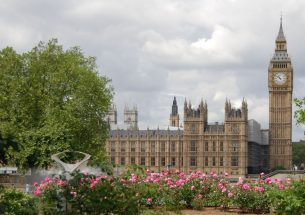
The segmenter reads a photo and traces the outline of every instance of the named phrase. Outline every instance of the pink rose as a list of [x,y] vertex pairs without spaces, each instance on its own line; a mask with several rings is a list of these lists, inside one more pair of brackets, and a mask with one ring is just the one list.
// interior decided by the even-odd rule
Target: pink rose
[[243,189],[245,190],[249,190],[250,188],[250,186],[249,185],[245,183],[244,185],[243,183]]
[[147,198],[146,203],[150,205],[152,204],[153,200],[152,198]]

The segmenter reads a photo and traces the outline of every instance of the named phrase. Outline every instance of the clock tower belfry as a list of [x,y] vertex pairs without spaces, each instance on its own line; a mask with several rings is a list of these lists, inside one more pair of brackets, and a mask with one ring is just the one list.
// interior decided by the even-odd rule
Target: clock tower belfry
[[292,163],[292,102],[293,80],[293,69],[291,64],[291,60],[287,52],[286,38],[285,38],[282,26],[282,19],[281,17],[280,27],[276,42],[275,52],[270,62],[268,70],[269,105],[269,124],[270,164],[270,168],[273,168],[281,166],[287,169],[291,169]]

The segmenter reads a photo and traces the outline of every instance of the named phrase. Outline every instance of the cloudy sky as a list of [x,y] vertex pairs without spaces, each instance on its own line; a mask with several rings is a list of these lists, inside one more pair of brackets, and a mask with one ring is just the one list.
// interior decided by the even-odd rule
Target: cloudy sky
[[[243,96],[248,100],[249,118],[253,118],[260,122],[263,128],[268,128],[268,103],[267,68],[275,46],[275,39],[278,32],[281,10],[283,14],[283,26],[294,68],[294,97],[305,97],[305,42],[305,1],[295,0],[151,0],[65,0],[12,0],[8,1],[0,0],[0,49],[10,45],[20,52],[28,51],[40,41],[47,41],[52,38],[57,38],[64,47],[80,46],[85,54],[97,57],[100,74],[109,77],[115,90],[114,101],[118,107],[119,121],[123,122],[123,111],[126,104],[130,106],[137,105],[139,113],[140,128],[167,127],[173,96],[177,97],[180,116],[182,116],[184,98],[191,100],[193,105],[197,106],[202,98],[207,101],[209,110],[209,123],[224,122],[224,104],[227,97],[238,108],[241,104]],[[304,127],[294,126],[293,139],[298,140],[303,138]]]

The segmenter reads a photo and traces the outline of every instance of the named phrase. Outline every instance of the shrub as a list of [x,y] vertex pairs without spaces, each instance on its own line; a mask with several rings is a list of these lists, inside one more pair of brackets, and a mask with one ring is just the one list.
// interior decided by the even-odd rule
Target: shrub
[[6,188],[0,187],[0,214],[15,215],[31,215],[38,214],[36,202],[34,197],[30,195],[17,190],[13,188]]
[[275,189],[269,191],[268,196],[270,198],[272,211],[273,210],[276,214],[292,214],[290,215],[299,214],[305,214],[305,181],[303,180],[299,180],[301,181],[296,181],[293,183],[287,188],[283,190]]

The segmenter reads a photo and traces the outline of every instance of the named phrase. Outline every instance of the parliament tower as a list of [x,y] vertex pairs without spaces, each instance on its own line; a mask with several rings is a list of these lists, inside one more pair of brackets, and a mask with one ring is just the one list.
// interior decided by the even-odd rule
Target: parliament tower
[[270,156],[270,168],[273,168],[281,166],[286,169],[290,169],[292,165],[292,116],[292,102],[293,80],[293,69],[291,64],[291,60],[287,52],[287,45],[282,26],[282,19],[281,19],[279,32],[275,42],[276,43],[275,52],[270,62],[268,70],[269,105],[269,126],[270,134],[269,132]]

